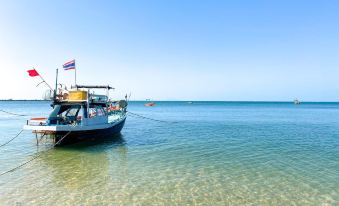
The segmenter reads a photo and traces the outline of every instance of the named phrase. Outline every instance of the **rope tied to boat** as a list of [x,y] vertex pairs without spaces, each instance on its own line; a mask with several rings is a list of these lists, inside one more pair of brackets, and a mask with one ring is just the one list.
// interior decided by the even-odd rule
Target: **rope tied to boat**
[[0,145],[0,147],[2,147],[6,145],[12,141],[20,135],[23,131],[23,128],[20,132],[8,141],[7,142]]
[[173,121],[159,120],[157,119],[146,117],[139,114],[134,113],[132,112],[128,111],[126,112],[130,114],[134,117],[140,118],[145,119],[146,119],[158,122],[167,123],[177,123],[179,122]]
[[10,112],[0,109],[0,112],[6,113],[11,115],[18,116],[29,116],[24,114],[19,114],[11,112]]
[[58,144],[72,132],[70,130],[68,133],[61,138],[50,148],[46,150],[35,156],[29,160],[23,163],[16,167],[6,171],[0,174],[0,176],[1,176],[14,171],[22,167],[36,159],[40,157],[43,153],[48,151],[52,149],[57,145],[60,145]]

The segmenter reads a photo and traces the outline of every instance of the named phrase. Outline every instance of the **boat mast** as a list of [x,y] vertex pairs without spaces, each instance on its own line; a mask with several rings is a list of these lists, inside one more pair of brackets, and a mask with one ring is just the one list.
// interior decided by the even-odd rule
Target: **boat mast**
[[56,78],[55,85],[54,96],[54,100],[56,100],[57,90],[58,74],[58,67],[56,70]]

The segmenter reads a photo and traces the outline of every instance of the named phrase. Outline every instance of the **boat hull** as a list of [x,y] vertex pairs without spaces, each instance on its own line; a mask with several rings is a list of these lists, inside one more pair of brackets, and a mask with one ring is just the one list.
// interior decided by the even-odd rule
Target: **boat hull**
[[[55,139],[54,139],[56,143],[58,142],[57,146],[76,143],[78,142],[90,140],[98,140],[102,138],[103,139],[110,137],[114,137],[116,135],[120,134],[121,131],[124,126],[125,122],[126,119],[124,119],[118,123],[113,125],[110,127],[102,129],[87,130],[77,131],[73,131],[68,134],[64,139],[63,137],[69,132],[67,131],[57,131],[53,134]],[[57,141],[62,140],[59,142]]]

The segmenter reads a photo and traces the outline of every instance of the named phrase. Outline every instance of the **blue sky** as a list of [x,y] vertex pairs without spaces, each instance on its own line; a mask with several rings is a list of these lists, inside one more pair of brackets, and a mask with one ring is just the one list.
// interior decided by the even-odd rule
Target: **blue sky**
[[[0,85],[3,90],[0,94],[0,99],[10,98],[21,99],[39,99],[46,88],[42,86],[35,88],[40,79],[28,77],[26,70],[35,67],[53,85],[55,70],[68,60],[76,58],[78,83],[91,84],[112,84],[116,89],[113,97],[120,98],[126,93],[132,93],[132,99],[142,100],[148,98],[156,100],[249,100],[288,101],[298,98],[304,101],[339,101],[339,1],[177,1],[173,0],[161,1],[49,1],[2,1],[0,9]],[[73,71],[60,71],[60,80],[68,84],[73,83]]]

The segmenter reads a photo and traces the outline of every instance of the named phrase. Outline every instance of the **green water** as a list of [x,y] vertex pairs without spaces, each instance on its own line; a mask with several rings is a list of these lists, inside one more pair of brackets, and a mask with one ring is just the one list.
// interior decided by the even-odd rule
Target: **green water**
[[[297,106],[290,103],[213,102],[195,102],[191,105],[184,102],[159,102],[156,107],[144,107],[142,102],[132,102],[129,106],[130,111],[153,118],[179,122],[170,124],[140,119],[129,116],[120,136],[95,142],[91,142],[48,150],[52,144],[46,143],[36,147],[34,135],[27,131],[8,145],[0,148],[0,174],[28,160],[38,154],[43,155],[21,168],[0,177],[0,205],[339,205],[339,103],[307,103]],[[24,113],[34,116],[44,116],[48,114],[49,104],[45,102],[0,102],[0,108],[8,111]],[[25,118],[0,113],[0,144],[8,140],[19,131],[25,122]]]

